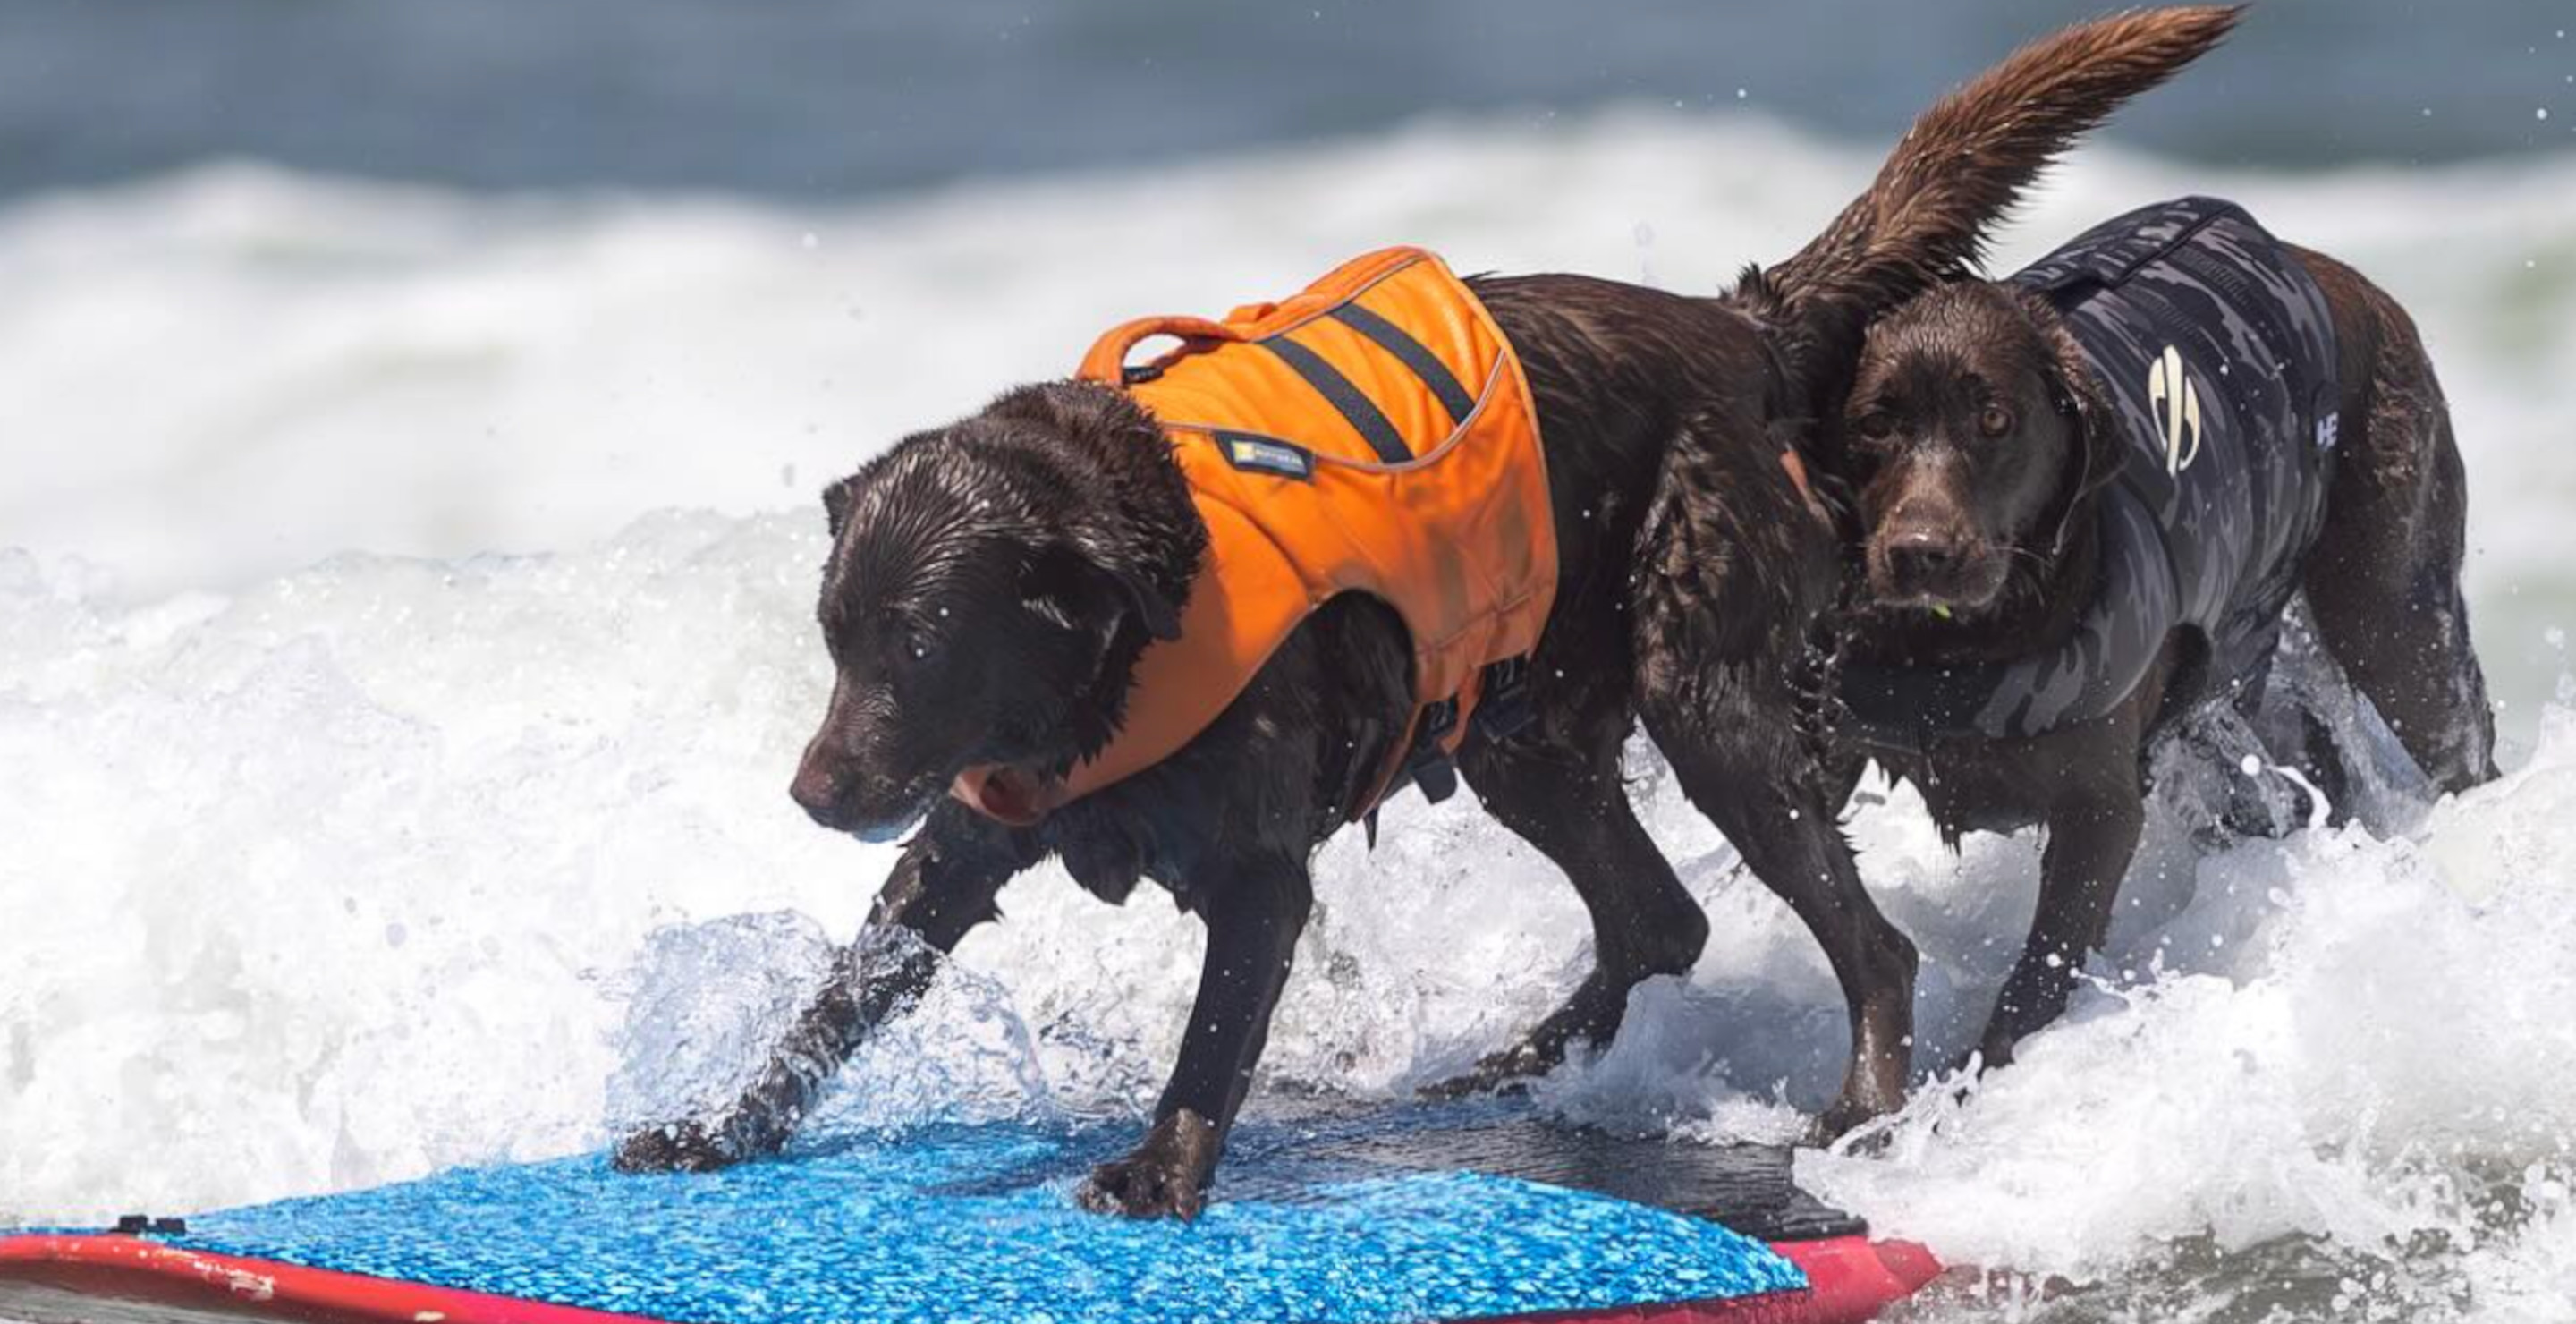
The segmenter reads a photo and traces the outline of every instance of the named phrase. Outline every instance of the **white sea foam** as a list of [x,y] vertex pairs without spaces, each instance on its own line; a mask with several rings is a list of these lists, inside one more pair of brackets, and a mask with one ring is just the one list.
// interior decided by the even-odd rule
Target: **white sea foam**
[[[733,1063],[856,921],[893,852],[816,832],[782,792],[828,680],[809,614],[822,537],[810,490],[896,434],[972,407],[1003,382],[1060,370],[1099,325],[1148,309],[1202,310],[1284,289],[1356,249],[1402,239],[1437,245],[1465,269],[1569,268],[1699,290],[1798,243],[1867,175],[1871,157],[1753,123],[1625,114],[1539,131],[1491,122],[1158,172],[963,188],[897,204],[809,210],[711,199],[478,200],[228,168],[0,211],[0,546],[0,693],[0,1217],[84,1218],[359,1186],[470,1159],[554,1153],[603,1142],[609,1117],[704,1080],[639,1063],[627,1039]],[[2284,233],[2354,260],[2415,309],[2441,365],[2473,473],[2476,621],[2521,767],[2400,831],[2320,830],[2200,856],[2182,811],[2160,816],[2095,990],[1964,1104],[1932,1090],[1874,1157],[1814,1156],[1802,1168],[1817,1187],[1955,1259],[2093,1287],[2026,1307],[2035,1318],[2164,1318],[2162,1291],[2217,1319],[2194,1256],[2280,1266],[2288,1315],[2553,1319],[2576,1293],[2576,1093],[2575,717],[2540,718],[2576,589],[2565,520],[2576,460],[2576,163],[2302,177],[2221,175],[2096,156],[2066,173],[2004,249],[2009,260],[2120,207],[2188,189],[2233,193]],[[1320,858],[1321,902],[1266,1061],[1272,1076],[1389,1095],[1468,1061],[1541,1014],[1584,968],[1583,912],[1550,865],[1464,808],[1404,801],[1374,855],[1347,835]],[[1048,868],[1016,885],[913,1027],[852,1070],[831,1115],[853,1127],[914,1121],[951,1096],[979,1110],[1137,1107],[1169,1064],[1198,964],[1196,927],[1153,900],[1102,908]],[[1838,996],[1812,944],[1638,749],[1644,815],[1717,924],[1697,971],[1644,988],[1628,1036],[1545,1089],[1566,1112],[1702,1137],[1782,1137],[1832,1085],[1844,1035]],[[1970,1040],[2031,905],[2037,843],[1984,837],[1946,853],[1910,794],[1875,792],[1856,820],[1866,876],[1927,954],[1920,1007],[1928,1059]]]

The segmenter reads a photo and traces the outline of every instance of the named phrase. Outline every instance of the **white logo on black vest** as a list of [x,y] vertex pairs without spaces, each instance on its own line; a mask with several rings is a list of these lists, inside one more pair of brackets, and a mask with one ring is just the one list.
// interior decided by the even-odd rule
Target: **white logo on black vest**
[[2168,475],[2177,475],[2194,463],[2200,448],[2202,425],[2201,410],[2197,390],[2177,348],[2169,344],[2150,368],[2147,387],[2148,401],[2164,438]]

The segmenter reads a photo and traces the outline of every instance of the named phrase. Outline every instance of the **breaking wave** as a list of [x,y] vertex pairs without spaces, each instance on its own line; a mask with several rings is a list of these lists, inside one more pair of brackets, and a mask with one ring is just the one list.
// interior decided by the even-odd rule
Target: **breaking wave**
[[[809,492],[900,432],[970,408],[1007,381],[1061,371],[1093,329],[1133,312],[1206,308],[1290,286],[1356,249],[1404,239],[1443,248],[1462,269],[1567,268],[1697,290],[1794,246],[1863,181],[1874,158],[1756,121],[1623,112],[1542,129],[1496,122],[1431,124],[1375,142],[828,208],[683,197],[478,198],[226,167],[0,211],[0,435],[9,438],[0,527],[0,640],[0,1218],[201,1208],[601,1145],[617,1122],[717,1089],[853,930],[893,851],[816,832],[782,791],[829,681],[810,618],[823,523]],[[2196,841],[2188,805],[2163,804],[2113,938],[2071,1016],[1966,1095],[1927,1089],[1870,1154],[1809,1154],[1800,1168],[1819,1190],[1991,1277],[1944,1285],[1920,1316],[2071,1319],[2558,1318],[2576,1293],[2576,966],[2576,713],[2556,706],[2575,581],[2564,518],[2576,486],[2576,162],[2316,176],[2230,175],[2093,155],[2061,177],[2004,246],[2007,260],[2133,203],[2185,190],[2234,194],[2281,233],[2353,260],[2415,310],[2445,379],[2473,476],[2472,595],[2515,771],[2430,810],[2230,845]],[[1318,907],[1264,1067],[1274,1079],[1389,1097],[1463,1064],[1542,1014],[1585,968],[1583,911],[1548,863],[1465,808],[1405,800],[1373,855],[1351,834],[1323,850]],[[864,1129],[942,1116],[1141,1108],[1171,1059],[1199,960],[1196,927],[1153,901],[1103,908],[1049,867],[1015,884],[911,1024],[846,1073],[825,1121]],[[1567,1114],[1705,1139],[1783,1139],[1832,1086],[1845,1029],[1822,958],[1638,746],[1631,760],[1647,822],[1716,922],[1692,976],[1648,985],[1620,1042],[1543,1087]],[[1920,1009],[1928,1061],[1969,1040],[2027,922],[2039,852],[2031,836],[1942,848],[1912,794],[1872,786],[1854,820],[1865,876],[1926,953]]]

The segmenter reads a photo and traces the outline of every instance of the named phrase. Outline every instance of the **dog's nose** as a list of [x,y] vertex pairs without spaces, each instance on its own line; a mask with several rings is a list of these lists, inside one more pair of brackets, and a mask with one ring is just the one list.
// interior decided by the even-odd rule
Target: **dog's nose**
[[824,760],[809,757],[801,763],[789,789],[790,796],[820,826],[836,830],[844,826],[851,781]]
[[1923,527],[1901,530],[1889,542],[1885,555],[1893,585],[1902,593],[1936,593],[1951,587],[1968,558],[1966,541],[1953,531]]
[[1891,555],[1899,569],[1922,574],[1938,575],[1953,567],[1961,557],[1963,549],[1960,540],[1945,533],[1919,529],[1902,533],[1891,549]]

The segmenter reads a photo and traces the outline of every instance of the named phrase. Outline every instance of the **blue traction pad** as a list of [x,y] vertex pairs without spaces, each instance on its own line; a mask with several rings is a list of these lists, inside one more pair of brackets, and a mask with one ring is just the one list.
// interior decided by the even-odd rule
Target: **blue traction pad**
[[[1248,1126],[1239,1131],[1213,1200],[1195,1223],[1129,1221],[1081,1212],[1071,1195],[1083,1172],[1134,1139],[1133,1130],[948,1125],[712,1174],[616,1174],[601,1156],[451,1171],[409,1184],[193,1216],[188,1234],[162,1239],[190,1248],[694,1324],[883,1324],[949,1321],[1157,1324],[1216,1320],[1327,1324],[1469,1319],[1728,1298],[1804,1288],[1801,1271],[1763,1244],[1705,1220],[1589,1193],[1478,1173],[1406,1170],[1335,1152],[1312,1127]],[[1378,1134],[1409,1125],[1399,1112],[1368,1124]]]

